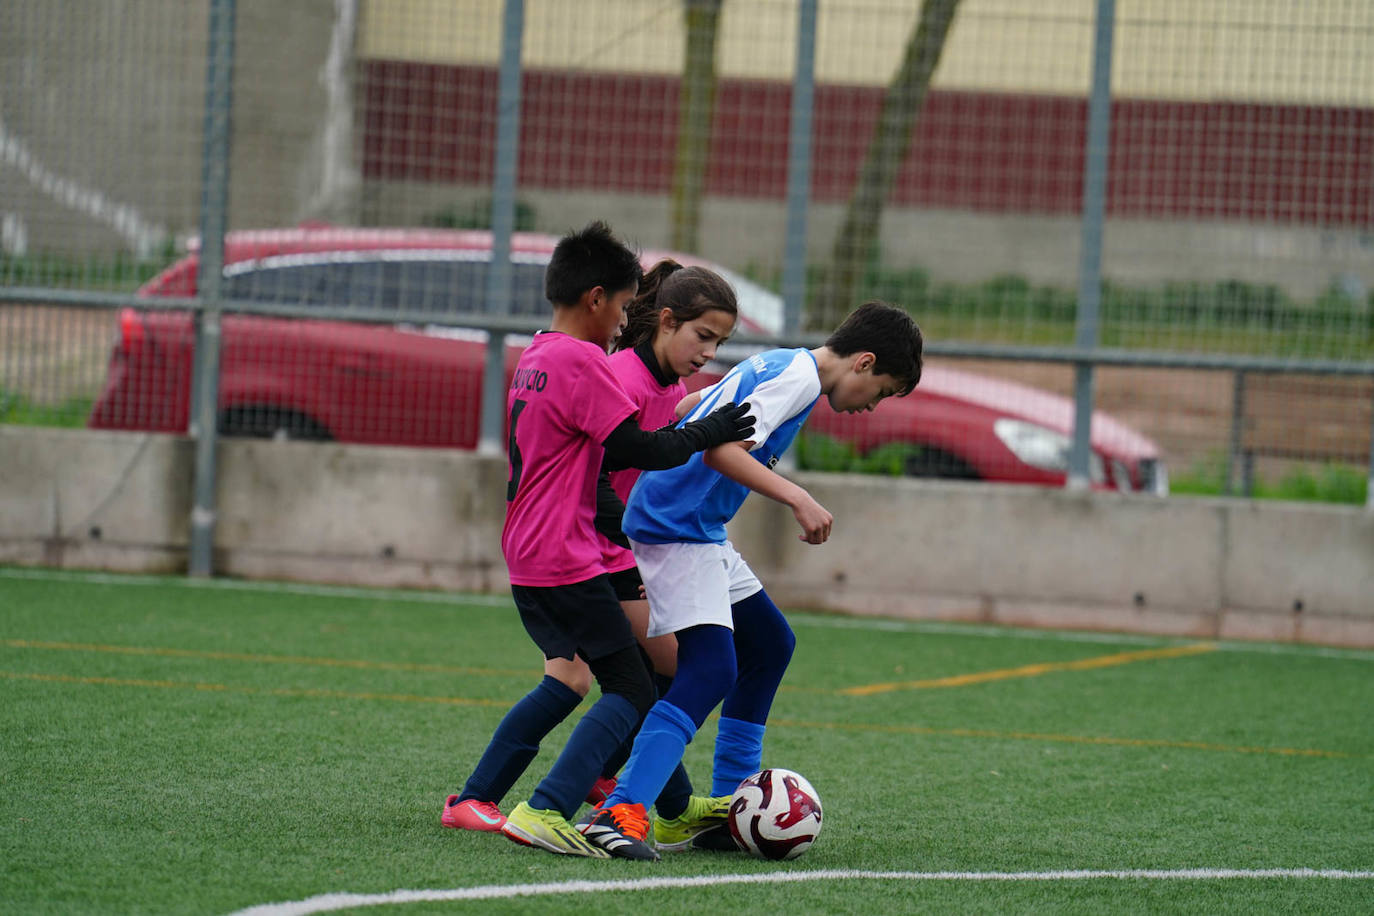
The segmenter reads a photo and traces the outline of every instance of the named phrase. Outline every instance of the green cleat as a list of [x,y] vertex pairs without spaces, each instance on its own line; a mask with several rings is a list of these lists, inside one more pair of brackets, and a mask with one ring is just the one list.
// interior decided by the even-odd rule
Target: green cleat
[[541,810],[532,808],[525,802],[521,802],[508,816],[500,831],[510,839],[520,844],[544,849],[558,854],[583,856],[593,858],[610,858],[607,852],[589,842],[557,810]]
[[671,819],[656,817],[653,831],[655,844],[658,849],[666,851],[680,851],[690,847],[694,838],[709,831],[724,830],[728,836],[727,818],[732,795],[713,797],[691,796],[686,809],[678,817]]

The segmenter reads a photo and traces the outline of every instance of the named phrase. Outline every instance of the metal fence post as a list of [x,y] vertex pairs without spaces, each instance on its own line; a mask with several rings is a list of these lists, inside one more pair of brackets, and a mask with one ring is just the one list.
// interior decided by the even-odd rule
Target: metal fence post
[[1243,449],[1243,430],[1245,407],[1246,374],[1244,370],[1236,370],[1233,375],[1233,400],[1229,450],[1222,493],[1226,496],[1233,496],[1235,489],[1236,468]]
[[[501,57],[499,75],[498,114],[492,201],[492,247],[486,287],[486,310],[488,314],[504,311],[512,298],[511,237],[513,232],[520,115],[521,54],[523,31],[523,0],[506,0],[504,7]],[[484,368],[479,453],[489,455],[505,454],[506,449],[502,437],[505,409],[505,333],[493,330],[489,332]]]
[[[1095,26],[1093,73],[1086,142],[1080,265],[1076,330],[1076,346],[1081,349],[1093,349],[1098,345],[1101,290],[1101,262],[1110,117],[1112,48],[1114,35],[1114,0],[1098,0]],[[1075,362],[1075,410],[1074,429],[1066,486],[1071,489],[1090,488],[1091,424],[1094,398],[1093,383],[1094,364],[1087,361]]]
[[1371,402],[1370,453],[1367,480],[1366,509],[1374,512],[1374,397]]
[[213,572],[213,547],[216,518],[216,472],[218,385],[220,355],[223,249],[227,212],[234,48],[235,0],[210,0],[202,163],[202,204],[200,218],[200,255],[197,286],[201,307],[197,315],[194,400],[191,405],[192,428],[196,443],[193,505],[190,521],[188,573],[193,576],[210,576]]
[[814,92],[814,68],[817,9],[817,0],[801,0],[798,17],[797,46],[790,114],[785,243],[784,248],[782,287],[784,303],[784,333],[791,335],[800,331],[806,291],[807,219],[812,151],[811,139]]

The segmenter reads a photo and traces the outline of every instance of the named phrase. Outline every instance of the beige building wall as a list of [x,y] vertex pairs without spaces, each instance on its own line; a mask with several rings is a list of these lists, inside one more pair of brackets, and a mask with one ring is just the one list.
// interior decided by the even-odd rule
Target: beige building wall
[[[1250,100],[1302,104],[1369,106],[1374,103],[1374,4],[1359,0],[1119,0],[1112,83],[1118,96],[1149,98]],[[1080,95],[1090,87],[1095,0],[962,0],[934,81],[939,88]],[[525,67],[679,73],[683,63],[684,29],[681,2],[657,0],[529,0],[525,3],[523,61]],[[496,64],[500,54],[503,0],[362,0],[359,56],[451,63]],[[921,4],[909,0],[868,0],[860,2],[823,2],[818,5],[816,73],[820,83],[886,85],[899,64]],[[717,63],[722,76],[755,79],[789,79],[794,69],[798,3],[794,0],[728,0],[723,4]]]
[[[1361,0],[1117,0],[1112,90],[1120,98],[1374,107],[1374,3]],[[1357,227],[1326,229],[1308,224],[1113,218],[1107,227],[1104,273],[1115,282],[1146,286],[1169,280],[1208,282],[1236,279],[1279,286],[1298,298],[1311,299],[1333,283],[1374,288],[1374,242]],[[1096,0],[962,0],[935,78],[935,86],[950,90],[1085,96],[1090,88]],[[1006,273],[1072,289],[1079,270],[1080,229],[1078,216],[888,207],[882,225],[882,257],[891,266],[923,266],[938,281],[969,283]],[[681,0],[526,0],[522,62],[528,68],[679,74],[683,65],[684,20]],[[359,57],[495,66],[499,58],[504,0],[360,0]],[[912,0],[827,0],[818,5],[817,80],[830,84],[885,85],[899,65],[921,4]],[[794,70],[797,0],[725,0],[718,39],[718,69],[722,77],[787,81]],[[709,196],[703,204],[700,254],[737,268],[780,269],[786,212],[781,200]],[[603,189],[520,188],[520,199],[536,210],[538,227],[558,232],[596,213],[645,245],[668,245],[670,216],[667,195],[623,194]],[[436,210],[435,200],[460,208],[480,207],[490,196],[489,188],[396,181],[370,182],[369,218],[406,223]],[[823,261],[842,216],[842,204],[816,203],[809,208],[809,258]]]
[[[1012,485],[970,484],[835,474],[793,475],[840,519],[830,540],[820,548],[799,542],[787,507],[765,499],[749,499],[731,525],[730,536],[781,605],[862,614],[1374,647],[1374,566],[1374,513],[1357,507],[1242,500],[1171,499]],[[502,593],[509,583],[500,548],[506,460],[457,450],[385,448],[321,443],[222,440],[220,444],[214,566],[219,574],[243,577]],[[194,443],[184,437],[83,430],[0,428],[0,563],[172,573],[185,569]]]

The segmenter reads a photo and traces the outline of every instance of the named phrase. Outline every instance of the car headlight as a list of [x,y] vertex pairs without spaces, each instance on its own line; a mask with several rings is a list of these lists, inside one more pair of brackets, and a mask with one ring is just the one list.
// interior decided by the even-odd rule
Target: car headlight
[[[1072,445],[1070,438],[1056,431],[1030,422],[1009,418],[1000,418],[993,423],[994,432],[1000,441],[1023,463],[1042,470],[1067,473],[1069,464],[1069,456]],[[1095,485],[1106,481],[1105,467],[1102,457],[1094,450],[1090,455],[1090,479]]]

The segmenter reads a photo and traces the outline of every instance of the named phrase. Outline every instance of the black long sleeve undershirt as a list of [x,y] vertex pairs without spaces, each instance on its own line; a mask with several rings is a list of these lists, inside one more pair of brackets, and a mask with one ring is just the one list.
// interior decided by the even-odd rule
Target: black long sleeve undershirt
[[622,421],[603,442],[606,455],[605,469],[612,470],[635,468],[646,470],[659,470],[675,467],[684,463],[703,446],[701,433],[689,427],[678,428],[668,427],[654,431],[642,430],[632,417]]
[[621,528],[625,506],[611,484],[609,473],[603,464],[603,470],[598,476],[594,525],[596,529],[611,542],[628,549],[630,545]]

